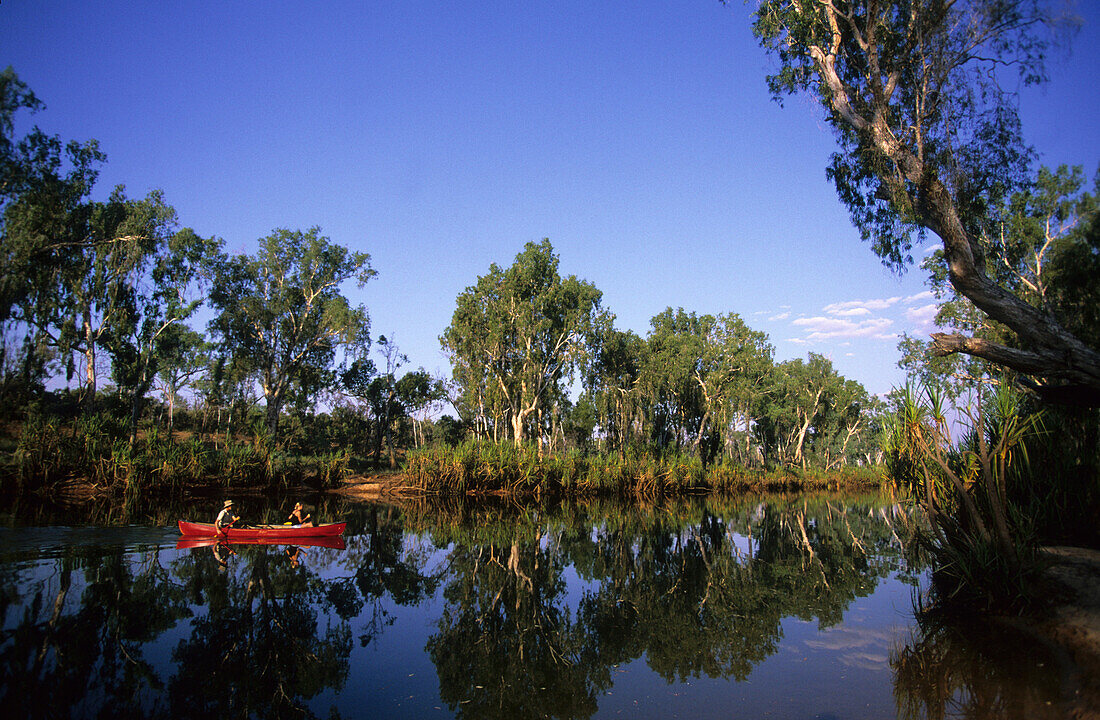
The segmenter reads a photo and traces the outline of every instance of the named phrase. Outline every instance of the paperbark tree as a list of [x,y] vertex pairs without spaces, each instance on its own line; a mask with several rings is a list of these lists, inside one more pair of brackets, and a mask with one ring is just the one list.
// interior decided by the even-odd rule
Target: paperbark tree
[[[19,277],[19,287],[9,294],[8,319],[21,323],[57,350],[59,359],[66,364],[67,380],[75,375],[74,354],[82,358],[85,404],[91,407],[98,385],[98,359],[101,350],[106,350],[116,364],[131,365],[133,345],[123,340],[167,308],[162,301],[171,291],[152,276],[170,258],[169,236],[176,214],[157,191],[141,200],[127,199],[120,185],[105,202],[91,202],[71,196],[69,192],[51,193],[31,192],[20,196],[5,210],[5,273]],[[120,371],[120,387],[129,386],[129,371]]]
[[[1076,335],[1093,346],[1100,340],[1100,297],[1094,288],[1100,262],[1096,249],[1100,218],[1100,197],[1087,191],[1083,169],[1062,166],[1053,171],[1042,167],[1026,189],[1013,194],[1002,209],[998,235],[985,242],[987,272],[997,283],[1033,305],[1052,312]],[[1016,373],[965,354],[939,358],[930,353],[928,344],[907,336],[899,345],[903,352],[902,366],[925,385],[940,388],[953,398],[981,383],[997,384]],[[930,273],[929,284],[939,303],[935,323],[948,332],[962,333],[988,341],[1011,345],[1015,333],[977,310],[971,302],[951,287],[939,250],[922,264]],[[1072,403],[1079,398],[1066,396],[1067,388],[1046,383],[1040,378],[1034,388],[1042,395]]]
[[173,332],[182,329],[182,324],[191,317],[202,303],[201,291],[210,280],[209,263],[219,252],[221,240],[201,238],[190,229],[186,228],[166,238],[159,238],[149,249],[144,277],[136,277],[137,285],[104,342],[112,357],[112,373],[121,393],[128,399],[130,410],[130,443],[135,441],[140,408],[157,375],[162,358],[171,363],[179,336]]
[[455,379],[465,385],[468,393],[497,393],[511,426],[514,443],[518,446],[524,442],[527,418],[545,406],[559,384],[573,371],[586,352],[586,337],[596,325],[600,310],[601,292],[592,285],[573,276],[563,278],[558,275],[558,260],[548,239],[538,244],[528,242],[511,267],[505,270],[493,264],[488,273],[458,296],[456,309],[441,342],[456,368]]
[[624,451],[633,434],[640,437],[641,427],[642,401],[639,379],[645,359],[646,342],[632,331],[620,331],[608,325],[597,332],[595,347],[585,374],[584,382],[587,396],[591,398],[602,430],[609,444],[620,453]]
[[996,236],[996,207],[1026,175],[1031,152],[1022,141],[1014,96],[1001,86],[1011,68],[1027,83],[1044,80],[1044,58],[1057,20],[1040,0],[975,0],[951,2],[940,0],[763,0],[757,9],[754,29],[763,46],[778,57],[781,69],[767,79],[775,97],[808,91],[820,102],[841,146],[828,171],[856,226],[888,265],[900,268],[909,263],[913,239],[930,230],[942,240],[945,266],[952,286],[983,312],[1014,331],[1017,340],[1014,346],[960,334],[934,334],[934,350],[939,353],[966,353],[1040,377],[1080,385],[1100,398],[1100,354],[1048,311],[1007,290],[987,274],[983,238]]
[[159,388],[168,406],[168,416],[167,429],[170,436],[173,430],[175,406],[182,390],[192,385],[196,378],[209,370],[210,355],[211,347],[201,335],[182,323],[169,325],[159,338],[159,348],[160,354],[156,375],[160,382]]
[[82,357],[85,404],[90,408],[97,391],[100,351],[105,350],[112,360],[114,379],[131,404],[131,438],[139,404],[155,374],[157,338],[167,327],[188,317],[199,303],[185,296],[198,267],[217,243],[203,240],[187,229],[173,234],[177,216],[158,190],[139,200],[128,198],[120,185],[103,202],[89,199],[104,158],[95,141],[63,145],[60,139],[35,128],[17,141],[13,135],[15,113],[21,109],[36,111],[42,105],[10,69],[0,73],[0,207],[3,211],[0,262],[0,321],[16,324],[29,336],[28,348],[51,347],[65,367],[66,380],[76,374],[75,355]]
[[287,398],[294,394],[307,398],[334,381],[333,366],[337,349],[367,340],[370,319],[364,306],[352,307],[339,286],[352,279],[361,287],[375,274],[368,254],[351,252],[322,235],[318,226],[304,232],[279,229],[260,241],[260,249],[255,256],[237,256],[220,263],[209,301],[218,313],[211,323],[211,330],[221,339],[222,353],[242,361],[258,378],[266,401],[266,425],[273,438],[277,438],[279,414]]
[[737,314],[702,315],[669,308],[652,318],[643,377],[655,405],[665,404],[664,414],[677,425],[675,434],[687,434],[694,451],[706,463],[715,448],[705,448],[707,438],[715,440],[711,445],[718,446],[723,431],[730,425],[737,409],[746,406],[753,391],[771,366],[772,349],[765,333],[751,330]]

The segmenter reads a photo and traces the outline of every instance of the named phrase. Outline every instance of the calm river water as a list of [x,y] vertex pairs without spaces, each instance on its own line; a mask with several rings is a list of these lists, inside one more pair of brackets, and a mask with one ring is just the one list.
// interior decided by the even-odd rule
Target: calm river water
[[[0,704],[6,717],[509,718],[1057,718],[1058,678],[1054,663],[1028,642],[981,627],[922,627],[914,618],[913,603],[925,580],[922,571],[907,564],[900,545],[908,521],[902,508],[878,496],[802,495],[680,500],[645,507],[601,502],[537,508],[504,503],[420,504],[397,507],[326,500],[313,506],[315,519],[348,521],[344,547],[249,545],[182,547],[173,520],[181,511],[163,508],[120,526],[40,514],[33,520],[8,518],[0,530]],[[221,503],[211,500],[182,511],[194,519],[211,520]],[[290,502],[241,502],[247,519]]]

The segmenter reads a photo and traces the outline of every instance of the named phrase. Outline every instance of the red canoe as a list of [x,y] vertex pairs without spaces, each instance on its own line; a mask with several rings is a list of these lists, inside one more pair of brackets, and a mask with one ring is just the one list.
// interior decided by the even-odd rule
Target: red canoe
[[230,541],[287,539],[340,536],[343,532],[347,523],[336,523],[313,526],[273,525],[264,525],[242,528],[227,528],[219,531],[213,523],[197,523],[180,520],[178,524],[181,535],[189,537],[202,537],[223,538]]

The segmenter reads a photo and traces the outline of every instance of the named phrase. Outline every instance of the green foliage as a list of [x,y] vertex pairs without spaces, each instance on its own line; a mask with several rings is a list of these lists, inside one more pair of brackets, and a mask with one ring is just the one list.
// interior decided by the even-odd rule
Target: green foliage
[[355,253],[331,242],[316,226],[305,232],[279,229],[260,241],[260,249],[255,256],[240,255],[219,262],[209,301],[217,313],[210,327],[220,340],[220,352],[239,377],[258,379],[266,400],[268,432],[277,438],[279,417],[285,402],[291,398],[310,403],[318,390],[334,385],[333,368],[337,348],[368,343],[369,320],[365,307],[352,307],[339,287],[343,282],[354,279],[361,288],[375,274],[367,253]]
[[587,339],[606,320],[600,309],[601,292],[591,284],[570,276],[563,278],[558,274],[559,260],[548,239],[538,244],[529,242],[507,270],[491,264],[489,272],[458,296],[456,310],[440,341],[451,360],[464,404],[479,416],[484,427],[488,418],[506,420],[515,444],[523,444],[528,418],[540,411],[551,411],[566,379],[571,377],[585,357],[589,346]]
[[1015,611],[1036,602],[1042,593],[1041,564],[1033,527],[1007,492],[1012,475],[1027,474],[1028,445],[1043,431],[1039,414],[1024,414],[1014,391],[1003,385],[995,395],[983,397],[979,392],[975,407],[962,410],[970,428],[958,444],[951,442],[943,394],[932,388],[923,395],[910,386],[896,394],[896,408],[885,431],[884,446],[887,469],[894,481],[920,505],[929,521],[929,532],[918,537],[932,559],[936,603],[946,606],[956,605]]
[[[985,271],[1000,287],[1057,317],[1063,326],[1094,347],[1100,345],[1100,299],[1093,281],[1100,269],[1100,201],[1095,193],[1086,191],[1083,169],[1062,166],[1053,171],[1042,166],[1028,184],[995,208],[999,227],[980,236]],[[898,365],[926,385],[935,384],[954,398],[987,379],[1013,381],[1017,374],[1000,365],[965,356],[940,356],[933,354],[931,344],[908,336],[898,345],[904,354]],[[983,314],[966,297],[951,286],[945,252],[938,251],[929,256],[921,266],[929,273],[929,286],[939,303],[935,323],[940,328],[1010,347],[1022,347],[1020,337],[1006,325]]]
[[411,483],[424,493],[447,495],[480,494],[518,494],[584,497],[607,495],[653,497],[722,491],[816,488],[880,484],[881,479],[875,471],[821,472],[769,472],[748,470],[727,461],[704,466],[697,456],[674,453],[659,455],[629,450],[623,453],[583,454],[576,452],[542,455],[532,446],[516,447],[512,444],[469,440],[456,446],[434,445],[410,454],[404,469]]
[[276,451],[269,437],[261,433],[251,440],[216,444],[205,441],[197,434],[180,443],[153,427],[131,443],[126,439],[125,424],[109,414],[101,412],[77,417],[68,428],[56,419],[35,412],[24,423],[13,454],[13,478],[16,489],[46,495],[61,495],[74,491],[85,493],[90,486],[110,497],[130,502],[146,496],[179,496],[183,491],[217,487],[224,489],[267,488],[274,486],[332,488],[347,475],[352,457],[347,449],[292,455]]
[[[917,198],[918,190],[935,177],[947,184],[964,225],[974,230],[990,219],[985,214],[1025,172],[1030,153],[1023,143],[1013,97],[996,84],[1002,79],[992,68],[999,62],[1011,64],[1028,83],[1044,78],[1044,55],[1050,42],[1040,34],[1045,17],[1038,2],[979,1],[956,7],[895,2],[853,2],[848,12],[824,1],[767,0],[757,6],[754,30],[762,45],[779,59],[780,69],[767,80],[775,99],[802,92],[810,93],[822,105],[842,150],[834,155],[828,173],[856,225],[886,263],[897,268],[911,262],[912,242],[932,205]],[[910,152],[920,160],[922,177],[907,162]],[[892,147],[882,136],[892,131]]]
[[60,477],[64,463],[61,450],[63,440],[58,420],[45,418],[36,412],[25,421],[14,454],[15,464],[19,482],[21,487],[29,484],[33,487],[43,483],[56,480]]
[[[1045,79],[1045,59],[1051,43],[1048,31],[1066,24],[1053,3],[1036,0],[976,0],[964,3],[924,3],[860,0],[840,5],[829,0],[767,0],[758,4],[754,29],[763,46],[779,59],[779,70],[767,79],[775,96],[807,92],[822,106],[840,147],[827,171],[857,228],[886,264],[900,271],[912,262],[912,246],[930,231],[943,241],[943,270],[953,287],[987,317],[1003,324],[1013,335],[1010,343],[961,334],[937,334],[932,345],[938,354],[965,353],[1024,373],[1087,387],[1093,404],[1100,402],[1100,353],[1087,332],[1075,334],[1043,303],[1035,303],[1034,294],[1043,295],[1039,270],[1043,254],[1022,253],[1028,240],[1042,237],[1034,226],[1013,234],[1010,195],[1028,185],[1033,151],[1024,144],[1015,93],[1008,80],[1009,69],[1019,72],[1019,82],[1034,83]],[[1025,214],[1064,211],[1041,198],[1066,178],[1040,177],[1040,194]],[[1006,290],[1004,274],[1016,274],[1022,290]],[[999,252],[988,253],[1004,237],[1010,240]],[[1033,277],[1018,272],[1035,263]]]

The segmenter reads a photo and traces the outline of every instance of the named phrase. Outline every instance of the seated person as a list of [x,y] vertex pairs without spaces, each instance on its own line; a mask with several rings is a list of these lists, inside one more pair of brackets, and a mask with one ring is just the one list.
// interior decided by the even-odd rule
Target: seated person
[[233,500],[225,500],[222,511],[219,513],[215,521],[215,526],[218,531],[222,531],[232,526],[236,521],[240,519],[239,516],[234,515],[232,511]]
[[303,517],[303,507],[301,502],[296,503],[292,512],[288,518],[289,522],[294,525],[306,525],[313,526],[313,524],[310,520],[311,515],[306,513]]

